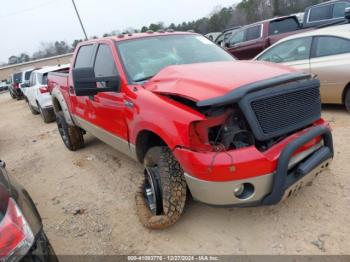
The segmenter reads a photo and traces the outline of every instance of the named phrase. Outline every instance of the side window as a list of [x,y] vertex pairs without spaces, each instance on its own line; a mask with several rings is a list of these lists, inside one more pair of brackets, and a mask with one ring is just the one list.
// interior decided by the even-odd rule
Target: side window
[[95,61],[94,68],[95,76],[98,77],[105,77],[118,76],[118,75],[114,59],[113,58],[112,52],[109,46],[102,44],[100,45],[99,45]]
[[345,13],[345,9],[348,7],[350,7],[350,3],[343,2],[339,2],[334,4],[333,13],[333,18],[340,18],[344,17]]
[[246,32],[246,39],[244,40],[248,41],[260,38],[261,36],[261,30],[262,26],[260,24],[259,26],[255,26],[247,29]]
[[335,55],[347,53],[350,53],[350,40],[345,39],[336,37],[316,37],[316,44],[315,57],[321,57]]
[[330,19],[332,18],[332,9],[333,5],[323,5],[325,6],[315,7],[310,10],[309,18],[309,22],[313,22]]
[[86,45],[80,47],[76,58],[74,68],[77,68],[88,67],[91,65],[91,61],[93,52],[93,45]]
[[31,75],[32,71],[28,71],[26,72],[25,73],[25,81],[29,80],[29,79]]
[[299,30],[299,24],[297,19],[295,18],[289,18],[281,20],[273,21],[272,21],[269,26],[269,35],[273,35],[280,34],[297,30],[298,28]]
[[229,43],[230,45],[234,45],[240,43],[244,41],[244,36],[245,32],[243,30],[239,32],[235,33],[237,34],[232,34],[234,35],[230,38]]
[[312,37],[304,37],[306,38],[295,39],[284,42],[273,47],[260,56],[257,60],[262,61],[268,61],[278,63],[284,63],[296,61],[301,60],[309,59],[310,55],[312,41]]

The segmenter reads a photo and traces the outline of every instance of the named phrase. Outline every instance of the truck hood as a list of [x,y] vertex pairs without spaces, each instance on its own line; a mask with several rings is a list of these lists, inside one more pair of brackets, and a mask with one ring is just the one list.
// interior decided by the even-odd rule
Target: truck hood
[[192,100],[196,102],[222,96],[235,89],[248,84],[290,73],[297,72],[297,70],[281,65],[264,62],[240,61],[232,61],[228,62],[221,62],[168,66],[162,70],[148,82],[145,84],[145,88],[155,93],[166,95],[177,95]]

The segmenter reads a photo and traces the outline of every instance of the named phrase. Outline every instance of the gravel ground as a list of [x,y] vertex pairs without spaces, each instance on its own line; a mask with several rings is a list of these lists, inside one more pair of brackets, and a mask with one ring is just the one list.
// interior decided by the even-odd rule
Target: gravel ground
[[183,216],[175,226],[163,231],[153,231],[143,228],[138,221],[134,207],[135,182],[142,171],[141,166],[90,135],[86,135],[86,147],[78,152],[69,152],[64,146],[54,123],[44,124],[40,117],[31,114],[25,102],[12,100],[8,93],[0,94],[0,156],[7,164],[8,171],[25,186],[33,198],[43,218],[44,227],[55,249],[57,254],[241,254],[350,254],[350,195],[350,142],[349,137],[350,117],[342,107],[328,106],[324,108],[324,117],[332,123],[336,154],[331,168],[316,180],[311,187],[306,187],[296,196],[276,206],[240,209],[236,208],[214,208],[190,200]]

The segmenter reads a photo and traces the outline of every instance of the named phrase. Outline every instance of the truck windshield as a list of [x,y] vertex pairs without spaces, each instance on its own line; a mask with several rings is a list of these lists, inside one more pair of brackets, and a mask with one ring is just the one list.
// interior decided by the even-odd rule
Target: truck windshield
[[225,61],[233,61],[235,59],[225,51],[203,36],[197,35],[168,35],[164,36],[157,36],[125,41],[116,44],[126,71],[129,77],[132,82],[139,82],[147,80],[155,75],[164,68],[170,65],[175,65],[199,63]]

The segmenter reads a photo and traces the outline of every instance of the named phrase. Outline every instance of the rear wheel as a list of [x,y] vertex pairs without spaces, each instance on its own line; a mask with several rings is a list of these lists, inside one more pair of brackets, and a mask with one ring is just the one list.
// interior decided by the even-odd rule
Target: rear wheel
[[59,112],[57,113],[56,114],[56,121],[59,132],[64,143],[67,148],[72,151],[75,151],[79,149],[84,147],[84,142],[83,133],[81,129],[79,127],[75,126],[71,126],[67,124],[64,117],[63,112]]
[[346,108],[349,113],[350,113],[350,88],[348,88],[345,95],[345,102],[344,100],[345,106]]
[[49,123],[54,121],[55,119],[55,115],[52,109],[46,109],[40,108],[42,107],[38,104],[39,111],[42,118],[45,123]]
[[144,175],[142,178],[135,198],[137,211],[140,221],[145,227],[153,229],[164,229],[176,223],[183,212],[185,206],[187,189],[184,173],[180,165],[167,147],[154,147],[147,152],[144,161]]
[[32,106],[28,100],[26,100],[28,106],[32,114],[35,115],[39,114],[39,112]]
[[11,99],[16,99],[16,97],[11,90],[10,92],[9,90],[10,96],[13,98]]

